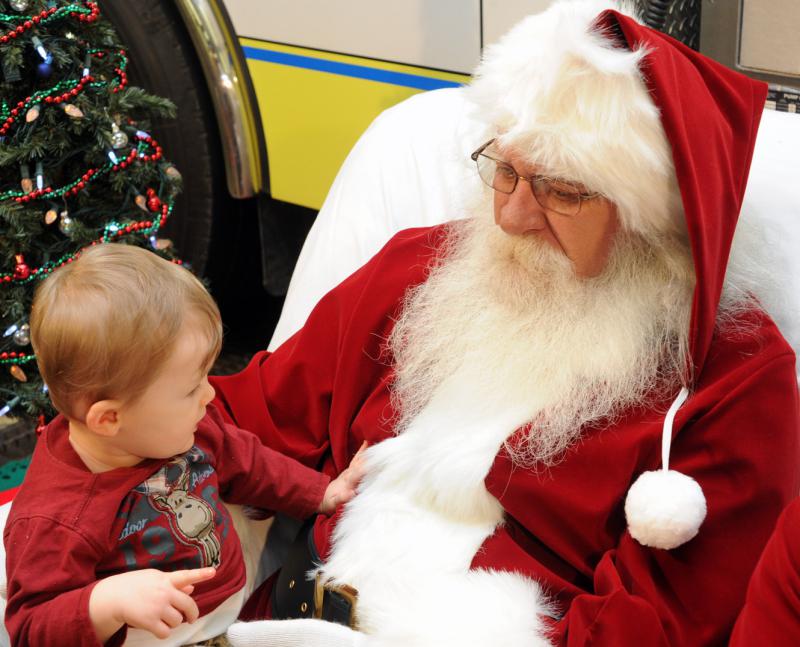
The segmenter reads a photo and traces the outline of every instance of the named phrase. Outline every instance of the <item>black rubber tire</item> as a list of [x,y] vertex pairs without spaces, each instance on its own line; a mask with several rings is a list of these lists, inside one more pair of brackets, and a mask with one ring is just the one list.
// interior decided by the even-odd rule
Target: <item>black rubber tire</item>
[[164,149],[164,154],[182,174],[184,187],[176,202],[173,214],[163,231],[163,237],[171,239],[176,246],[179,257],[190,263],[196,273],[201,276],[205,274],[212,237],[213,214],[226,212],[222,207],[231,199],[227,193],[218,132],[207,86],[190,38],[176,6],[168,0],[100,0],[101,13],[114,25],[129,54],[129,78],[131,83],[157,95],[171,99],[178,108],[177,119],[153,125],[153,134]]

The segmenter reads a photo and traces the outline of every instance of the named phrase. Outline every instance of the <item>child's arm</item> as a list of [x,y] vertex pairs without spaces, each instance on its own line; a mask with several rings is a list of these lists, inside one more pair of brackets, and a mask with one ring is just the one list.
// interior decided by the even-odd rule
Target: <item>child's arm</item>
[[[7,600],[5,623],[13,645],[59,647],[98,647],[102,644],[94,634],[88,612],[89,598],[97,580],[95,568],[100,558],[100,551],[76,530],[51,520],[44,516],[32,516],[17,519],[5,527],[4,539],[6,550]],[[122,631],[107,644],[115,646],[122,645],[126,633]]]
[[166,573],[153,568],[110,576],[98,582],[92,590],[89,600],[89,616],[99,641],[103,644],[124,625],[147,630],[160,639],[167,638],[172,630],[183,622],[193,622],[199,617],[199,610],[191,595],[195,583],[209,579],[215,575],[215,569],[210,567]]
[[[36,647],[99,647],[104,644],[116,647],[125,640],[124,623],[150,630],[157,625],[150,621],[159,605],[152,602],[161,598],[174,611],[189,620],[197,618],[197,607],[189,596],[194,583],[213,577],[214,569],[206,568],[168,574],[153,570],[134,572],[109,577],[98,581],[95,569],[101,558],[101,550],[85,539],[80,532],[44,517],[18,518],[5,529],[6,560],[8,595],[5,622],[13,645]],[[167,619],[175,621],[175,614],[167,611]]]
[[227,502],[249,505],[283,513],[301,520],[321,511],[329,511],[353,497],[355,484],[361,475],[361,458],[360,453],[353,467],[343,472],[333,484],[330,477],[306,466],[294,459],[275,451],[264,445],[254,434],[225,423],[217,408],[210,406],[206,417],[198,427],[197,441],[209,443],[209,448],[216,457],[215,469],[218,477],[221,497]]

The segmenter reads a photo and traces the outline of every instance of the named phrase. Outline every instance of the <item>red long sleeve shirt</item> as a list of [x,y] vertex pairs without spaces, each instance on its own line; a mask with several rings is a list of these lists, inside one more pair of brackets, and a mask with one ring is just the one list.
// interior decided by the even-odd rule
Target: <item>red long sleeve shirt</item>
[[[136,466],[96,474],[88,471],[69,443],[67,422],[61,415],[48,426],[38,443],[23,486],[14,501],[4,533],[7,554],[8,600],[6,623],[13,645],[20,647],[95,647],[99,645],[87,613],[90,592],[98,580],[117,573],[150,568],[168,571],[214,565],[218,570],[214,579],[196,585],[193,596],[203,616],[245,585],[245,573],[240,544],[224,501],[252,505],[304,518],[317,511],[330,478],[262,445],[257,436],[225,423],[215,408],[211,406],[198,427],[193,448],[181,456],[163,460],[147,460]],[[123,628],[107,644],[120,645],[126,636]]]

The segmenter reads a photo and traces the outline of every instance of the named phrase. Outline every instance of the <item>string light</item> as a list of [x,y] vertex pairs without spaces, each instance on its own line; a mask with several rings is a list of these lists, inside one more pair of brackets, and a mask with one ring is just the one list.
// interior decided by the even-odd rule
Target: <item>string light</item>
[[[103,167],[89,169],[79,178],[59,188],[47,187],[30,191],[8,191],[0,193],[0,200],[11,199],[19,203],[25,203],[40,199],[45,196],[49,199],[56,197],[68,197],[76,194],[92,182],[109,173],[118,171],[127,167],[137,159],[149,164],[158,161],[163,155],[163,150],[156,140],[148,136],[147,139],[137,138],[137,146],[131,150],[127,156],[121,160],[114,155],[117,161],[112,160]],[[22,171],[24,177],[26,171],[24,165]]]
[[51,57],[45,49],[41,40],[37,36],[33,36],[31,40],[34,47],[44,61],[48,61],[46,60]]
[[0,417],[4,416],[12,410],[14,406],[16,406],[20,401],[20,397],[16,396],[11,400],[6,403],[0,410]]
[[[31,107],[42,102],[49,104],[60,104],[75,98],[88,87],[95,89],[111,88],[111,92],[117,92],[127,85],[127,76],[125,72],[127,65],[127,56],[124,50],[110,51],[112,50],[89,49],[86,55],[87,59],[94,57],[102,59],[112,52],[116,59],[116,64],[114,68],[116,77],[110,81],[98,81],[90,74],[84,74],[79,81],[69,80],[60,81],[50,88],[38,91],[18,102],[14,108],[9,108],[5,103],[0,109],[0,136],[5,136],[21,114],[27,114]],[[85,65],[84,72],[90,69]]]

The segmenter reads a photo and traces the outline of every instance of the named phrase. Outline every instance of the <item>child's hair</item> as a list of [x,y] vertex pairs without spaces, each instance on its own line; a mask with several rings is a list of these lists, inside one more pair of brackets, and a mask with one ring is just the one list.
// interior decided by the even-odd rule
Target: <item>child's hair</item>
[[218,307],[199,280],[184,268],[165,260],[142,248],[120,244],[101,244],[84,251],[75,261],[59,268],[36,289],[30,320],[32,345],[53,406],[69,418],[81,420],[82,408],[103,399],[122,399],[126,402],[134,402],[157,377],[173,350],[178,333],[187,317],[193,317],[200,330],[208,339],[209,347],[204,366],[209,369],[218,354],[222,341],[222,327]]

